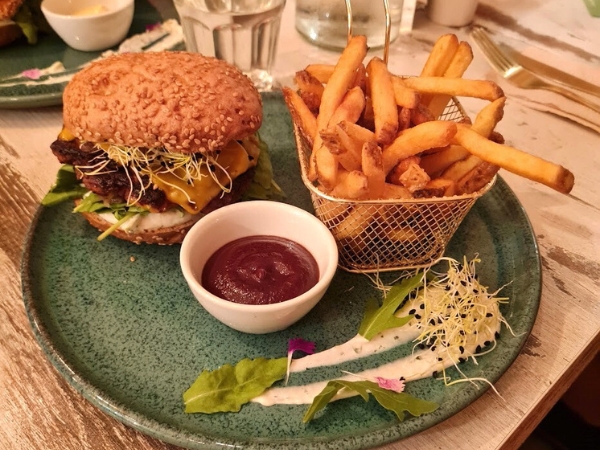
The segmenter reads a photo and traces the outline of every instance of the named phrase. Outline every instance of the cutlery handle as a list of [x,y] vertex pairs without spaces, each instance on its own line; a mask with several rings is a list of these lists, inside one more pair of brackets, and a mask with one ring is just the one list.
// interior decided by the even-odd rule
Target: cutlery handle
[[583,105],[589,108],[598,113],[600,113],[600,105],[594,103],[581,96],[574,93],[566,89],[559,86],[552,85],[548,85],[544,87],[549,90],[559,94],[567,98]]

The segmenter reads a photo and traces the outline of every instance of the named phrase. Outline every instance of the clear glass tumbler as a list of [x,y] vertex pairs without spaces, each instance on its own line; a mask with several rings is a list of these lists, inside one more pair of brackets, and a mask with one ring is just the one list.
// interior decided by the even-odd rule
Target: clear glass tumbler
[[235,65],[254,81],[260,91],[270,90],[273,85],[271,70],[275,58],[282,14],[286,0],[174,0],[183,30],[187,50],[222,59]]
[[[347,12],[345,0],[296,0],[295,28],[308,40],[318,46],[334,49],[343,49],[347,43]],[[386,25],[384,4],[383,0],[351,0],[353,23],[353,35],[366,35],[369,48],[379,48],[385,46],[385,37]],[[391,21],[390,42],[398,38],[403,9],[403,0],[388,0]]]

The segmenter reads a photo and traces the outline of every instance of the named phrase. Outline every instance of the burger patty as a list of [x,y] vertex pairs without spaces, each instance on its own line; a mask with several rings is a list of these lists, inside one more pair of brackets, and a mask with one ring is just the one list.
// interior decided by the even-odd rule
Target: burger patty
[[[119,201],[130,198],[135,199],[137,205],[144,206],[155,212],[163,212],[176,206],[167,199],[166,195],[162,190],[154,188],[141,189],[139,178],[127,174],[127,169],[111,160],[106,166],[103,174],[85,175],[80,169],[77,173],[85,187],[100,196]],[[94,159],[102,155],[103,151],[98,149],[91,143],[80,144],[79,140],[64,141],[59,139],[53,142],[50,147],[53,153],[62,164],[70,164],[77,167],[94,165]],[[214,198],[200,211],[206,214],[221,207],[238,201],[243,193],[251,184],[254,174],[254,167],[236,178],[232,190]],[[146,187],[150,184],[148,176],[143,176],[142,181]]]
[[[142,189],[138,178],[127,173],[127,169],[111,160],[105,167],[102,174],[87,175],[80,169],[77,173],[85,187],[91,191],[110,200],[121,201],[131,198],[136,200],[136,204],[146,207],[155,212],[163,212],[176,206],[169,201],[163,191],[156,189]],[[60,139],[53,142],[50,147],[53,153],[62,164],[70,164],[76,167],[92,166],[95,158],[102,155],[103,151],[98,149],[91,143],[80,144],[78,140],[65,141]],[[145,186],[149,186],[149,178],[143,175],[142,180]]]

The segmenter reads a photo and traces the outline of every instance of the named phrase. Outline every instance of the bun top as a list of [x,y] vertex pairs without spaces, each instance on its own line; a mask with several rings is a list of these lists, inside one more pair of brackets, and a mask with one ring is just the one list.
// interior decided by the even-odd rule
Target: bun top
[[220,148],[232,140],[246,137],[257,131],[262,122],[262,106],[261,97],[250,79],[229,63],[213,58],[186,52],[150,52],[146,53],[123,53],[94,62],[74,76],[63,92],[63,117],[65,127],[79,139],[94,142],[107,142],[132,146],[158,147],[163,146],[170,151],[183,153],[210,152]]

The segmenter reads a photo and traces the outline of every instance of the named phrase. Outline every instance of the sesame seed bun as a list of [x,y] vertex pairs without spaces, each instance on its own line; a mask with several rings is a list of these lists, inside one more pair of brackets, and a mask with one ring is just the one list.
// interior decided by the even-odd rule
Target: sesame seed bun
[[13,18],[16,13],[23,3],[24,0],[0,0],[0,20],[9,19]]
[[233,66],[221,60],[187,52],[148,52],[118,54],[93,63],[75,75],[65,89],[63,96],[63,117],[65,127],[79,139],[96,143],[107,142],[131,146],[155,147],[163,146],[169,151],[182,153],[211,152],[222,147],[230,141],[246,137],[258,131],[262,121],[262,104],[260,96],[250,79]]

